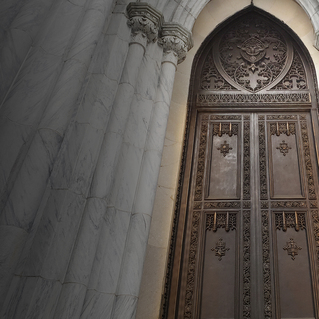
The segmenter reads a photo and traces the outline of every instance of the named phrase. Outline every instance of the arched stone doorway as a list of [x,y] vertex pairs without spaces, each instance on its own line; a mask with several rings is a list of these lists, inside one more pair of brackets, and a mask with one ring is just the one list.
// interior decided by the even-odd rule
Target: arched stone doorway
[[200,49],[194,64],[191,84],[187,158],[184,169],[184,181],[176,236],[174,262],[172,271],[168,318],[313,318],[317,316],[316,302],[317,298],[316,255],[317,199],[316,142],[313,138],[317,125],[317,103],[315,79],[311,61],[304,47],[279,22],[263,12],[251,7],[226,22],[207,39]]

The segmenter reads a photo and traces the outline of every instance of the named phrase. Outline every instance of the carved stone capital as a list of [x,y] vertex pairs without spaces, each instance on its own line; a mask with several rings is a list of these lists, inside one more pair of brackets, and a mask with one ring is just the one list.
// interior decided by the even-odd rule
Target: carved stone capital
[[156,41],[158,37],[158,33],[161,26],[163,22],[163,17],[161,13],[148,4],[143,2],[130,2],[127,7],[128,20],[127,24],[131,29],[133,39],[134,38],[138,38],[142,37],[147,39],[147,42]]
[[163,46],[163,50],[165,55],[172,53],[177,57],[177,63],[183,62],[186,57],[187,52],[192,48],[193,44],[192,37],[190,32],[180,25],[176,23],[164,23],[161,30],[161,37],[158,42]]

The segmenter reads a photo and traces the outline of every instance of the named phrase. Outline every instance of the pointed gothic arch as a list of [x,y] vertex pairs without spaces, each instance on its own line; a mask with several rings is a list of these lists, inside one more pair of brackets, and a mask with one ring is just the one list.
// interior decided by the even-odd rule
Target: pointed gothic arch
[[[206,278],[203,263],[205,254],[198,251],[197,244],[206,246],[205,232],[230,227],[223,219],[237,218],[239,229],[233,248],[237,247],[233,261],[238,267],[235,273],[234,295],[231,314],[221,314],[240,318],[261,317],[267,318],[280,317],[280,312],[287,312],[289,307],[280,303],[280,277],[278,272],[277,237],[276,229],[284,230],[285,224],[278,216],[279,208],[284,210],[282,217],[290,216],[293,205],[296,213],[295,224],[289,225],[297,230],[299,218],[307,220],[307,239],[310,274],[311,299],[317,299],[317,262],[315,252],[317,241],[317,206],[318,183],[316,167],[318,162],[316,133],[318,124],[317,113],[318,98],[315,71],[311,57],[304,45],[292,31],[271,15],[255,7],[251,6],[231,17],[212,32],[201,45],[193,62],[188,101],[188,117],[178,199],[173,226],[162,318],[200,318],[203,311],[203,282]],[[289,130],[298,125],[299,129],[295,150],[302,149],[303,155],[296,155],[297,161],[303,162],[300,167],[300,194],[294,198],[292,194],[280,194],[274,190],[274,178],[269,175],[272,165],[268,151],[272,146],[270,141],[275,133],[290,135]],[[229,134],[232,121],[234,133],[238,128],[241,133],[233,134],[240,136],[235,155],[239,157],[237,166],[241,172],[236,171],[237,180],[235,190],[229,197],[221,197],[217,190],[210,192],[212,162],[213,136]],[[258,266],[261,270],[253,270],[253,279],[259,283],[253,293],[263,291],[263,298],[251,305],[251,269],[247,266],[250,262],[250,243],[258,253],[253,258],[254,267]],[[259,221],[261,236],[256,239],[250,227],[254,218]],[[250,160],[252,148],[251,143],[255,139],[260,162]],[[310,311],[316,318],[318,310],[315,301]],[[259,185],[255,183],[251,172],[258,175]],[[262,28],[256,26],[256,16],[261,22]],[[242,36],[238,34],[248,26],[247,33]],[[260,213],[258,218],[252,216],[257,209]],[[258,186],[258,194],[253,195],[253,189]],[[268,242],[268,253],[262,249]],[[223,156],[230,153],[228,148]],[[250,133],[254,125],[255,131]]]

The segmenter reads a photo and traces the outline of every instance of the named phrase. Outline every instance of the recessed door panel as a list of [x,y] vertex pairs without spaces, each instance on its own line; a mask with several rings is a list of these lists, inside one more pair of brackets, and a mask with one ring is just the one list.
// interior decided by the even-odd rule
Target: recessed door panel
[[238,123],[212,123],[212,133],[211,156],[209,159],[210,164],[209,179],[208,198],[215,199],[235,199],[239,197],[240,161],[240,145],[239,141],[240,137],[239,134]]
[[203,267],[200,317],[201,319],[222,318],[229,319],[234,318],[235,314],[236,271],[237,259],[237,236],[236,229],[237,213],[213,212],[206,214],[204,255],[203,258]]
[[303,198],[303,188],[300,169],[299,150],[300,146],[298,142],[298,134],[299,132],[297,122],[272,122],[268,123],[269,151],[270,185],[272,198]]
[[314,311],[310,264],[305,216],[305,212],[294,212],[278,213],[278,212],[273,215],[275,218],[275,229],[274,240],[276,248],[276,253],[275,258],[277,266],[277,270],[275,273],[278,283],[277,289],[279,292],[280,314],[281,318],[315,318]]
[[253,304],[257,298],[262,306],[254,310],[258,318],[318,318],[315,300],[318,298],[316,291],[317,287],[314,250],[319,248],[313,246],[319,228],[314,171],[312,163],[314,158],[308,125],[310,116],[306,114],[250,113],[252,114],[201,114],[199,121],[196,159],[192,189],[193,194],[192,211],[189,216],[186,234],[188,241],[184,256],[182,279],[184,286],[180,295],[180,319],[190,318],[194,319],[249,318]]

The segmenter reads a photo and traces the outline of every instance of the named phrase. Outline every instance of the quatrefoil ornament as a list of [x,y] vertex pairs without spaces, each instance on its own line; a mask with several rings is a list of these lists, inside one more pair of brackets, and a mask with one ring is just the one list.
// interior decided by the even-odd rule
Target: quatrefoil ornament
[[223,154],[224,157],[228,154],[231,149],[232,151],[232,147],[230,147],[228,143],[225,140],[224,143],[220,145],[221,146],[216,149],[221,151],[220,152]]
[[283,140],[282,143],[280,143],[279,147],[276,147],[277,150],[278,148],[283,155],[283,156],[287,156],[285,155],[288,154],[290,148],[291,149],[291,147],[289,147],[287,143]]

